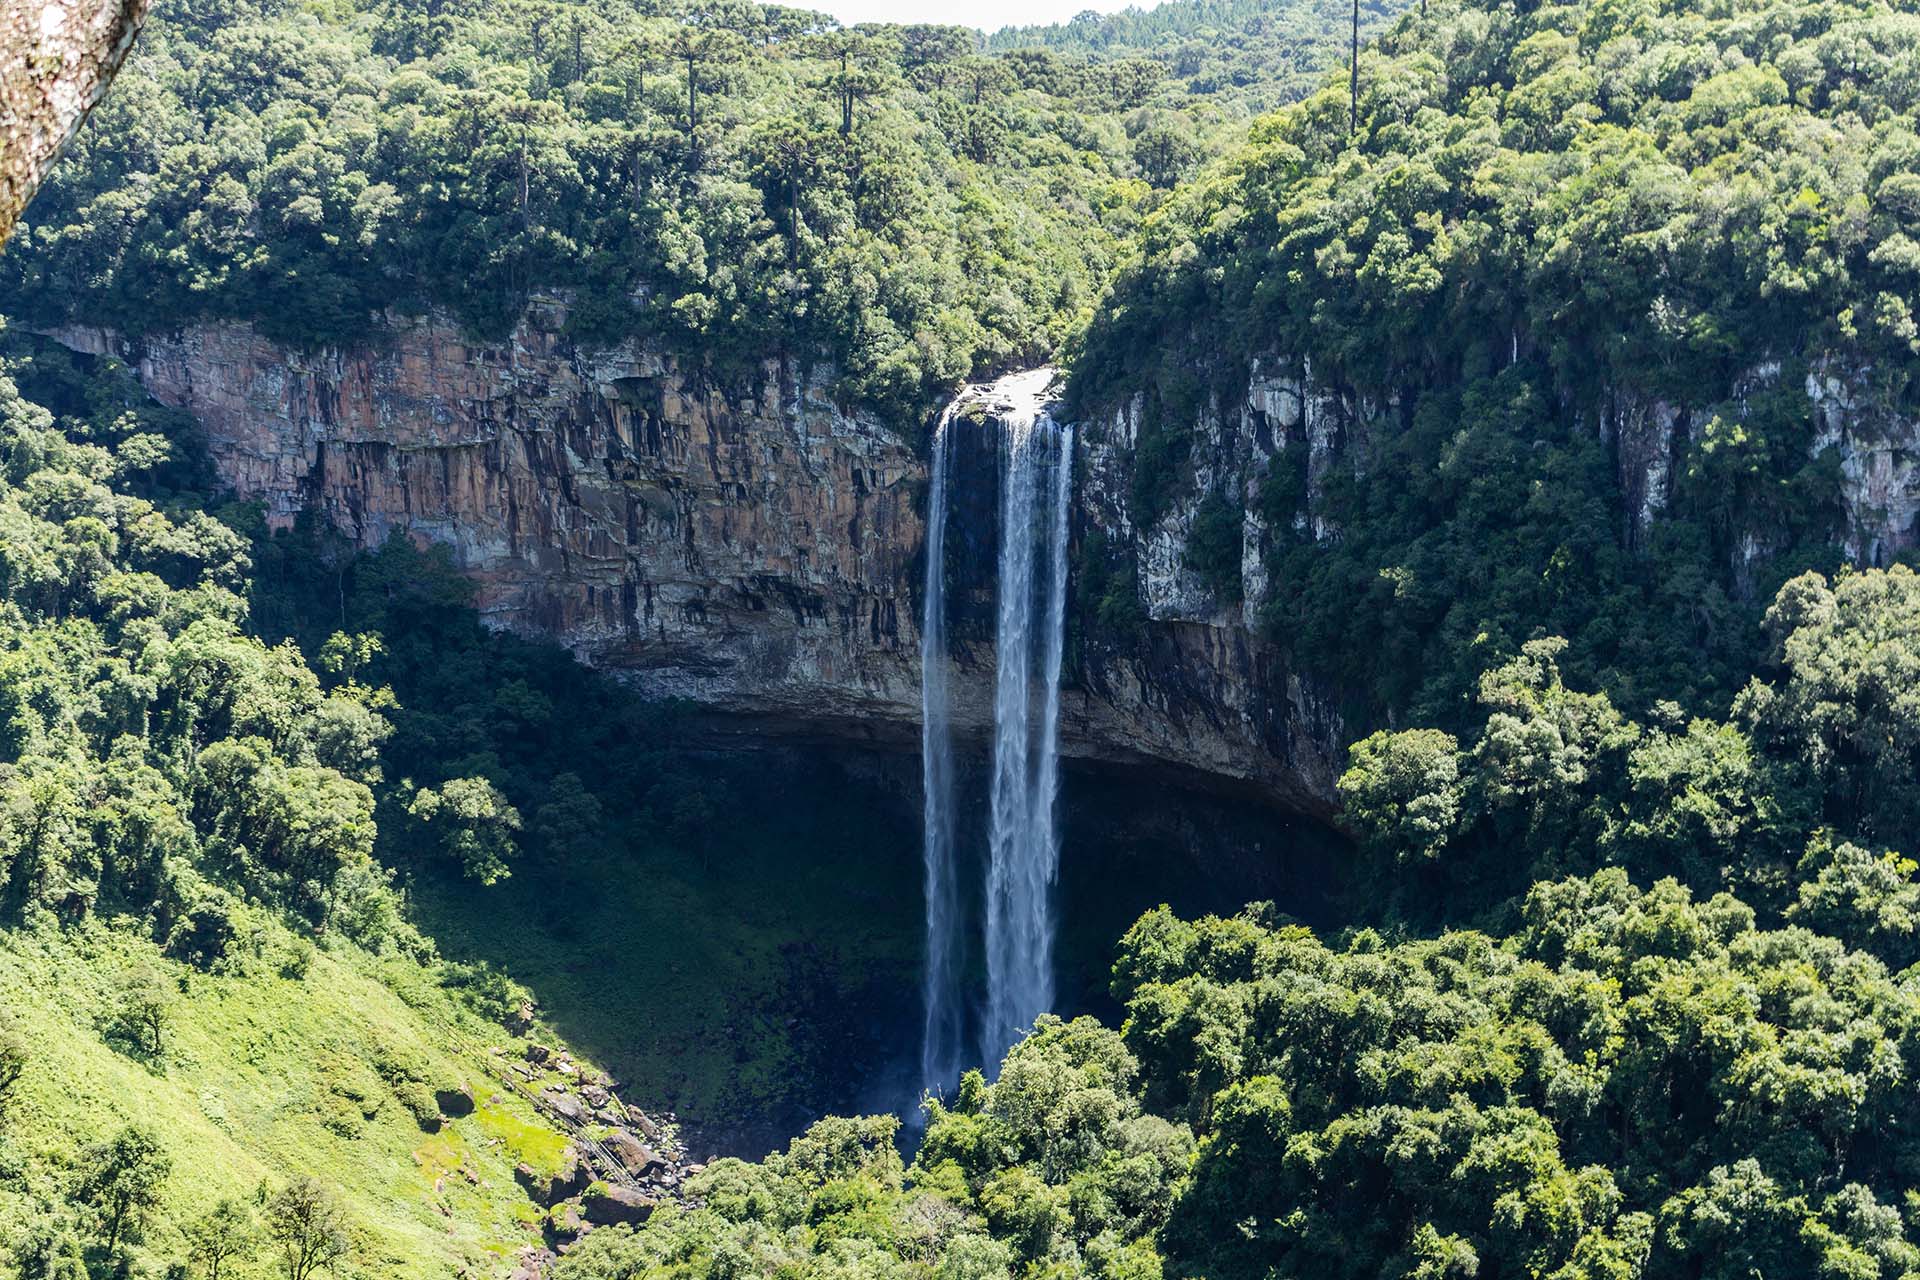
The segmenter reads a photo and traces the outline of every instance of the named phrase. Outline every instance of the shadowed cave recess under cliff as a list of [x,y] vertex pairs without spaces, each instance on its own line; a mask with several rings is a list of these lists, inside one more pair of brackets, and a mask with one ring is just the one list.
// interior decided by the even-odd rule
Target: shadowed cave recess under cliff
[[[910,754],[812,741],[767,743],[753,727],[707,719],[690,726],[703,744],[696,754],[718,771],[757,779],[754,794],[698,841],[699,874],[676,879],[639,857],[611,866],[520,868],[512,879],[481,893],[447,880],[421,883],[417,898],[430,931],[451,959],[494,963],[529,986],[556,1029],[682,1123],[694,1154],[765,1155],[822,1115],[912,1111],[918,1097],[923,946],[920,763]],[[1058,1013],[1120,1015],[1107,990],[1115,941],[1142,912],[1163,902],[1186,914],[1230,913],[1259,900],[1309,924],[1327,925],[1345,841],[1316,820],[1287,814],[1257,796],[1139,768],[1068,761],[1063,772],[1056,979]],[[984,984],[979,902],[989,760],[985,742],[960,743],[957,783],[969,928],[963,951],[962,986],[977,997]]]

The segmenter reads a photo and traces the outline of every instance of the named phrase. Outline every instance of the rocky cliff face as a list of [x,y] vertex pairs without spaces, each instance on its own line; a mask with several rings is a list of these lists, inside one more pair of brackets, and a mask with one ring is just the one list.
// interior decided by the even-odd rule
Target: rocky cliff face
[[[241,496],[261,500],[276,527],[309,510],[364,547],[396,535],[445,544],[478,585],[478,605],[490,624],[552,638],[655,695],[690,699],[725,716],[715,727],[917,748],[919,583],[926,468],[919,424],[891,424],[835,406],[824,378],[769,360],[750,388],[722,388],[695,368],[635,344],[592,350],[565,339],[563,305],[548,301],[532,309],[507,343],[479,346],[438,320],[402,327],[381,344],[304,356],[275,347],[246,325],[208,324],[131,343],[94,330],[56,334],[70,347],[127,358],[158,401],[190,411],[205,427],[220,477]],[[1157,568],[1143,579],[1146,638],[1119,656],[1088,646],[1063,698],[1062,744],[1069,756],[1178,770],[1198,782],[1229,781],[1307,811],[1328,812],[1341,726],[1315,693],[1243,624],[1240,608],[1219,609],[1185,579],[1178,522],[1147,532]],[[1127,439],[1108,433],[1085,450],[1079,528],[1126,528]],[[991,635],[965,646],[955,701],[956,730],[984,737],[991,718]],[[995,483],[990,447],[955,482],[983,497]],[[1246,455],[1240,436],[1221,428],[1222,456]]]
[[[1851,561],[1882,567],[1901,553],[1920,545],[1920,417],[1909,417],[1889,409],[1873,389],[1869,373],[1822,362],[1806,374],[1805,387],[1817,427],[1811,452],[1836,451],[1840,466],[1842,504],[1846,514],[1844,549]],[[1780,372],[1773,368],[1768,375],[1777,378]]]
[[[1846,559],[1863,566],[1882,567],[1920,542],[1920,420],[1897,412],[1874,385],[1871,371],[1850,368],[1834,360],[1814,360],[1803,378],[1807,410],[1815,428],[1807,445],[1810,459],[1828,455],[1837,463],[1838,487],[1833,496],[1844,520],[1838,539]],[[1617,392],[1598,415],[1599,434],[1612,445],[1628,513],[1628,543],[1638,545],[1671,498],[1674,466],[1685,443],[1702,431],[1717,407],[1736,416],[1749,411],[1751,400],[1759,394],[1798,390],[1785,385],[1783,365],[1769,361],[1750,369],[1734,380],[1725,403],[1715,407],[1680,405],[1627,391]],[[1773,550],[1774,531],[1755,527],[1742,538],[1732,570],[1737,586],[1748,587],[1753,564]]]
[[[923,468],[903,432],[836,408],[818,380],[771,361],[750,393],[729,395],[673,360],[635,345],[587,351],[559,336],[564,314],[552,304],[533,309],[507,343],[477,346],[438,321],[403,327],[380,345],[303,357],[275,347],[244,325],[208,324],[122,350],[157,400],[192,412],[205,426],[219,476],[241,496],[262,500],[275,527],[311,509],[356,543],[371,547],[396,534],[445,545],[478,585],[478,606],[490,624],[559,640],[586,661],[624,673],[649,692],[808,730],[881,737],[918,705],[915,633],[906,585],[921,533],[916,501]],[[87,350],[121,349],[108,334],[64,333],[61,340]]]
[[[1185,559],[1204,493],[1221,492],[1244,511],[1242,563],[1246,618],[1256,617],[1268,587],[1263,560],[1269,533],[1263,522],[1261,496],[1290,449],[1304,459],[1305,485],[1293,507],[1294,528],[1323,543],[1339,536],[1318,499],[1321,483],[1335,465],[1366,478],[1370,440],[1397,427],[1401,407],[1396,397],[1372,398],[1316,379],[1310,362],[1272,354],[1254,363],[1243,403],[1223,404],[1216,398],[1194,426],[1191,480],[1168,514],[1139,534],[1142,596],[1156,619],[1204,616],[1211,597]],[[1896,409],[1868,371],[1817,359],[1803,378],[1807,415],[1812,424],[1806,455],[1832,461],[1837,484],[1831,498],[1841,520],[1834,536],[1846,560],[1875,568],[1920,545],[1920,418]],[[1689,442],[1697,439],[1715,413],[1740,416],[1760,392],[1798,392],[1780,363],[1771,361],[1742,373],[1717,405],[1685,405],[1619,387],[1591,411],[1574,410],[1612,450],[1624,515],[1623,541],[1637,549],[1673,498],[1676,469]],[[1730,573],[1738,590],[1750,589],[1753,565],[1778,549],[1778,531],[1756,526],[1740,537]],[[1123,478],[1126,453],[1141,432],[1138,401],[1114,414],[1104,436],[1114,447],[1099,472]],[[1094,497],[1094,521],[1126,529],[1123,479],[1118,489]]]
[[209,324],[126,347],[103,333],[61,333],[61,341],[88,350],[120,349],[158,401],[188,410],[204,424],[220,477],[242,497],[262,500],[275,527],[311,509],[360,546],[375,546],[394,534],[445,544],[478,585],[478,606],[491,624],[558,639],[587,661],[626,672],[649,691],[744,714],[857,733],[903,715],[918,699],[906,581],[921,529],[914,498],[922,469],[903,433],[836,409],[817,382],[771,362],[750,395],[729,397],[674,361],[633,345],[589,352],[558,335],[564,315],[552,305],[535,308],[506,344],[477,346],[436,321],[402,328],[381,345],[304,357],[275,347],[245,325]]
[[[478,346],[440,320],[402,326],[380,344],[306,357],[275,347],[245,325],[209,324],[131,344],[93,330],[56,335],[71,347],[127,357],[158,400],[190,411],[205,425],[221,478],[283,526],[308,509],[364,547],[396,534],[446,545],[479,586],[478,604],[491,624],[552,638],[653,694],[695,700],[738,730],[913,748],[919,739],[919,563],[927,469],[920,425],[889,423],[835,405],[824,377],[769,360],[748,388],[720,386],[696,368],[634,343],[596,350],[565,339],[563,303],[535,305],[508,342]],[[1332,467],[1366,472],[1369,439],[1395,421],[1399,404],[1326,385],[1306,362],[1275,355],[1255,363],[1243,396],[1213,400],[1188,427],[1187,472],[1151,522],[1137,519],[1132,470],[1144,426],[1138,401],[1078,427],[1075,564],[1093,536],[1134,551],[1139,628],[1121,643],[1076,609],[1061,732],[1069,756],[1179,770],[1197,782],[1237,784],[1308,813],[1330,813],[1345,731],[1333,692],[1295,669],[1252,626],[1267,596],[1265,520],[1279,511],[1317,541],[1337,538],[1316,497]],[[1881,408],[1864,375],[1816,364],[1805,386],[1817,432],[1811,451],[1836,451],[1846,554],[1873,565],[1920,543],[1920,423]],[[1592,415],[1615,452],[1630,545],[1638,543],[1669,500],[1676,457],[1705,411],[1621,391]],[[995,485],[994,406],[977,391],[954,422],[976,439],[956,455],[954,537],[990,566]],[[1240,522],[1240,600],[1218,599],[1189,556],[1207,493],[1224,495]],[[955,730],[984,739],[991,717],[991,626],[962,627],[956,639]],[[1772,549],[1759,529],[1741,543],[1736,581]],[[1774,366],[1752,370],[1742,388],[1777,387],[1783,374]],[[1298,486],[1283,504],[1261,500],[1269,484]],[[976,605],[990,605],[991,577],[974,576]]]
[[[1138,398],[1087,427],[1080,516],[1084,529],[1105,529],[1111,543],[1136,549],[1140,603],[1154,624],[1150,644],[1155,649],[1191,647],[1117,702],[1152,706],[1155,695],[1194,677],[1219,683],[1174,701],[1239,716],[1240,736],[1285,765],[1315,796],[1332,797],[1343,728],[1331,692],[1306,672],[1290,671],[1253,628],[1269,595],[1267,560],[1274,534],[1267,521],[1288,519],[1296,532],[1323,544],[1341,537],[1320,497],[1323,485],[1335,467],[1366,479],[1373,441],[1401,428],[1403,406],[1398,395],[1369,396],[1317,377],[1310,361],[1277,354],[1255,360],[1241,396],[1212,396],[1193,422],[1174,427],[1190,444],[1187,463],[1165,511],[1143,528],[1132,517],[1131,464],[1144,433],[1143,402]],[[1920,419],[1895,409],[1870,372],[1816,360],[1804,378],[1809,457],[1832,463],[1838,549],[1854,564],[1879,567],[1920,544]],[[1743,373],[1718,405],[1680,405],[1622,388],[1582,417],[1613,452],[1627,547],[1639,549],[1672,500],[1683,453],[1716,413],[1740,416],[1759,393],[1783,393],[1796,401],[1800,388],[1776,362]],[[1209,494],[1219,495],[1239,520],[1240,601],[1220,600],[1191,560]],[[1737,592],[1752,595],[1757,564],[1782,549],[1780,531],[1755,525],[1735,540],[1728,576]],[[1095,669],[1088,678],[1095,689],[1112,673]],[[1267,489],[1286,486],[1268,502]]]

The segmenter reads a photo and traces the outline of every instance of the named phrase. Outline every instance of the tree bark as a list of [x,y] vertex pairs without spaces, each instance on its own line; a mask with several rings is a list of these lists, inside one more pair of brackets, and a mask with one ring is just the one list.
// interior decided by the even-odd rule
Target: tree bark
[[690,146],[696,146],[697,126],[697,100],[696,55],[690,48],[685,57],[687,66],[688,84],[688,136]]
[[148,12],[148,0],[0,0],[0,241],[4,241],[50,169],[116,74]]

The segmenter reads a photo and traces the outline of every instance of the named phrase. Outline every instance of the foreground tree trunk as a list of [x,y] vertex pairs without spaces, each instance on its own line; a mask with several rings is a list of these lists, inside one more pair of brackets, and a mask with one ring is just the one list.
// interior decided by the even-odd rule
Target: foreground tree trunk
[[106,89],[127,53],[147,13],[148,0],[0,0],[0,242],[7,237],[52,165]]

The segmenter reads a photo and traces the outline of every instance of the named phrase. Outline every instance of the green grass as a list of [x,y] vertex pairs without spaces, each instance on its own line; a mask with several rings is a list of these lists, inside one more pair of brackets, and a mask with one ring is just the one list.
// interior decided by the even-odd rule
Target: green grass
[[[513,1164],[531,1153],[557,1162],[560,1140],[523,1102],[489,1080],[487,1048],[508,1038],[461,1009],[412,962],[321,949],[302,978],[284,976],[274,926],[260,926],[264,945],[222,974],[205,974],[160,959],[153,946],[107,924],[0,930],[0,999],[34,1052],[7,1110],[4,1130],[13,1176],[0,1179],[0,1239],[12,1239],[73,1184],[77,1150],[133,1121],[153,1129],[173,1164],[144,1246],[148,1261],[163,1265],[185,1254],[179,1228],[226,1195],[254,1202],[298,1174],[312,1174],[339,1191],[351,1217],[354,1248],[340,1276],[393,1278],[497,1275],[519,1245],[537,1242],[539,1213],[513,1180]],[[159,965],[180,987],[162,1054],[146,1061],[107,1039],[100,1029],[115,975],[134,963]],[[425,1133],[387,1078],[398,1061],[430,1088],[467,1083],[482,1104],[473,1115]],[[411,970],[410,1004],[380,978]],[[264,1255],[241,1275],[273,1274]]]
[[563,1164],[563,1154],[568,1145],[567,1139],[535,1117],[530,1117],[512,1094],[495,1094],[475,1109],[475,1120],[479,1129],[489,1138],[501,1144],[515,1163],[523,1162],[540,1174],[551,1175],[559,1172]]
[[757,1156],[784,1142],[824,1110],[874,1109],[903,1101],[871,1092],[888,1061],[917,1051],[917,989],[922,923],[917,801],[865,784],[828,765],[766,770],[754,799],[690,838],[633,838],[623,852],[557,867],[531,859],[494,887],[425,879],[413,889],[421,924],[450,958],[493,961],[536,994],[546,1021],[628,1085],[628,1095],[646,1110],[672,1110],[683,1120],[696,1159],[718,1149]]

